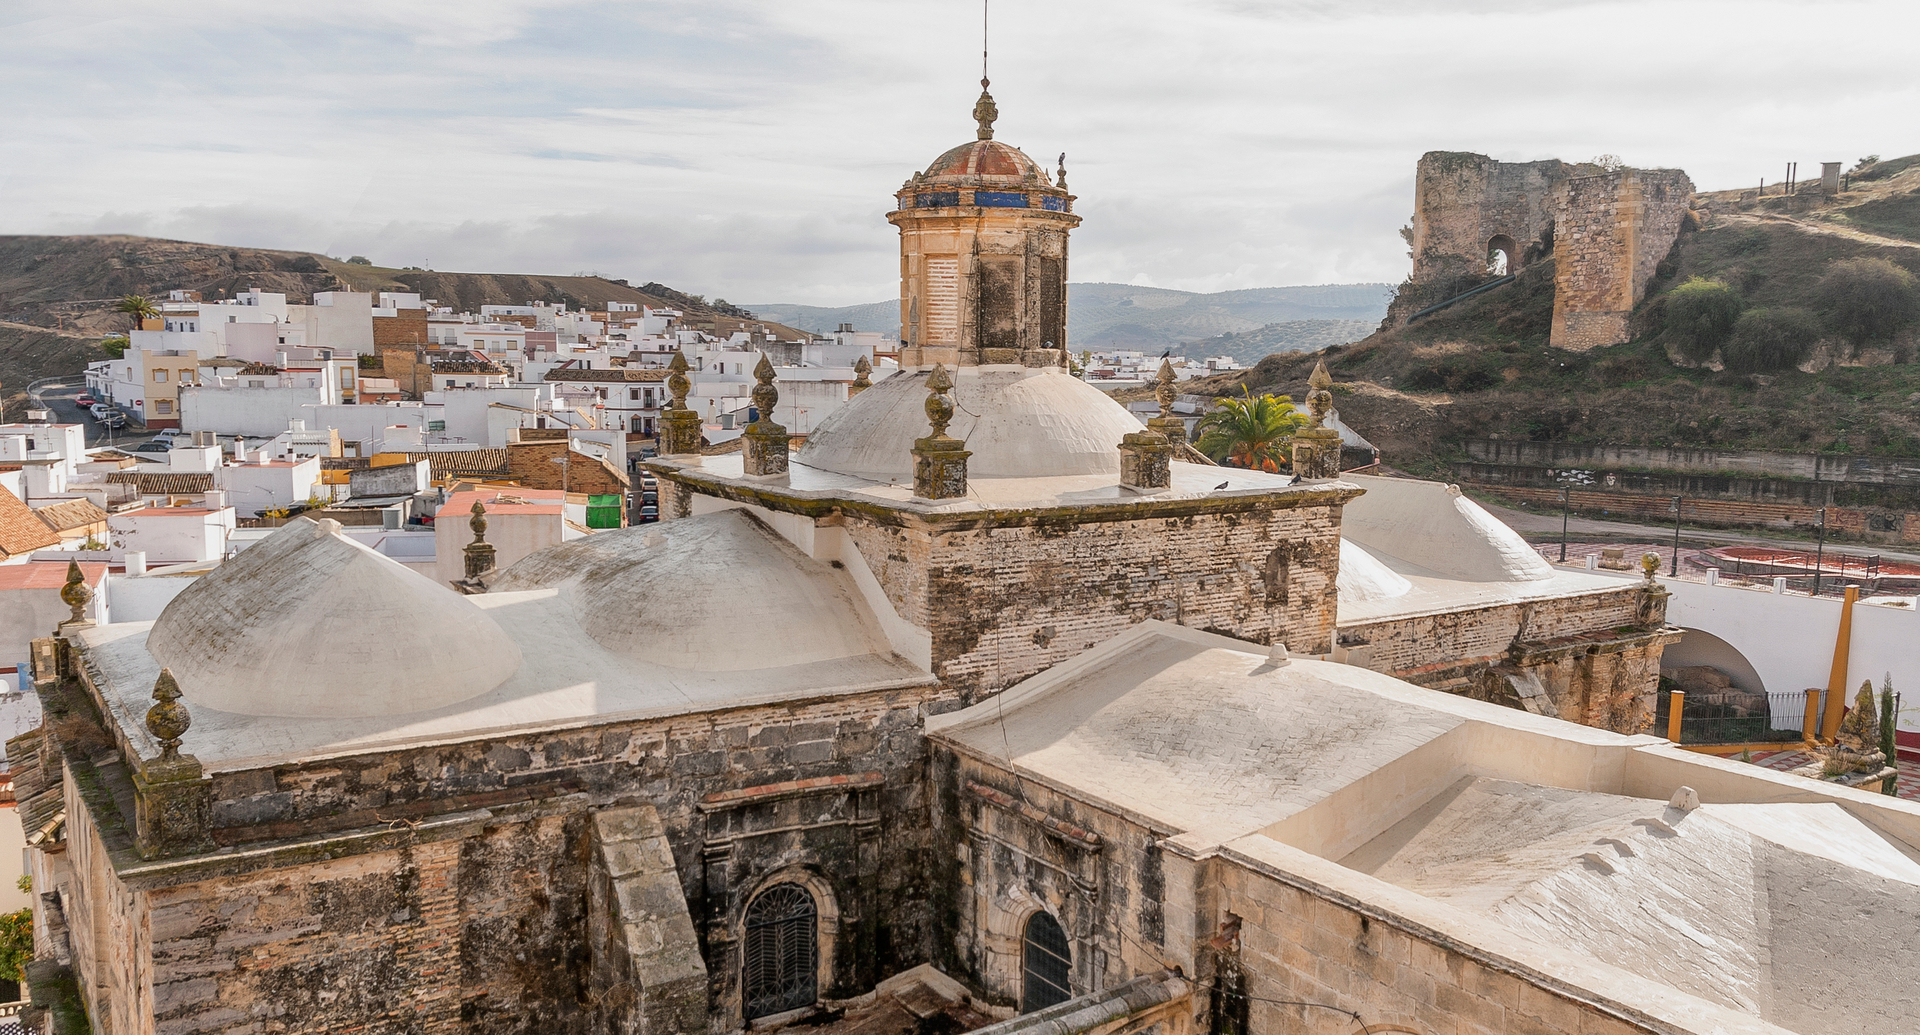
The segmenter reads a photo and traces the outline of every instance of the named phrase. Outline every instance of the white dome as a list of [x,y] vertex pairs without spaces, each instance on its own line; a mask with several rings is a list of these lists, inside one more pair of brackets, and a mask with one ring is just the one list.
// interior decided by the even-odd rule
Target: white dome
[[[1018,369],[962,367],[953,374],[955,415],[947,434],[967,442],[969,478],[1003,478],[1119,474],[1119,449],[1123,436],[1143,430],[1142,423],[1106,394],[1057,368]],[[822,421],[795,458],[812,468],[885,481],[905,482],[913,479],[912,443],[931,432],[925,409],[927,370],[894,375],[872,386]]]
[[340,535],[337,521],[299,519],[217,567],[173,599],[154,623],[145,643],[150,654],[173,672],[188,703],[244,715],[294,717],[351,717],[407,714],[461,702],[496,688],[520,666],[521,652],[492,618],[469,600],[393,560]]
[[1339,542],[1339,564],[1336,582],[1337,602],[1342,606],[1381,601],[1405,595],[1412,590],[1412,583],[1388,567],[1364,548],[1343,537]]
[[696,671],[739,671],[775,668],[887,652],[891,649],[863,616],[845,576],[802,553],[744,509],[729,509],[670,522],[607,531],[532,553],[492,580],[490,593],[556,588],[582,630],[610,652],[637,661]]

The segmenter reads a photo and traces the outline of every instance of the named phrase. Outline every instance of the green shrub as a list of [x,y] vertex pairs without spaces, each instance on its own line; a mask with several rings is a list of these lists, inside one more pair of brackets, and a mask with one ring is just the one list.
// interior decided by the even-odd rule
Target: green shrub
[[1856,343],[1886,340],[1902,327],[1920,317],[1920,290],[1912,273],[1885,258],[1856,258],[1837,261],[1831,264],[1816,288],[1816,301],[1825,312],[1828,326]]
[[34,959],[32,936],[32,915],[30,909],[22,909],[14,913],[0,914],[0,979],[24,982],[24,965]]
[[129,345],[129,337],[122,335],[105,337],[100,343],[103,350],[110,356],[116,359],[123,358],[125,352]]
[[1742,374],[1771,372],[1792,368],[1805,359],[1820,336],[1820,324],[1816,317],[1806,310],[1789,307],[1750,309],[1740,315],[1722,352],[1727,369]]
[[1695,362],[1703,362],[1725,344],[1745,305],[1739,293],[1725,282],[1695,277],[1668,292],[1664,307],[1664,327],[1668,335],[1678,346],[1682,354]]

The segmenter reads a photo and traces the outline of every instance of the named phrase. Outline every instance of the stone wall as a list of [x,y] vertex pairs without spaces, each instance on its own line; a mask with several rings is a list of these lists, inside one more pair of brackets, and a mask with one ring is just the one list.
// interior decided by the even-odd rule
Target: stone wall
[[1664,605],[1650,612],[1643,586],[1624,582],[1620,588],[1531,602],[1443,612],[1341,626],[1337,634],[1346,660],[1424,686],[1624,733],[1644,732],[1653,719],[1662,650],[1679,636],[1664,632]]
[[1483,275],[1490,241],[1503,236],[1514,244],[1509,271],[1514,272],[1542,254],[1554,235],[1554,215],[1550,199],[1553,184],[1568,175],[1569,165],[1556,159],[1525,163],[1502,163],[1483,155],[1458,152],[1429,152],[1421,157],[1416,169],[1412,280],[1417,284],[1468,274]]
[[[528,488],[557,490],[563,488],[572,493],[610,495],[624,496],[630,489],[630,478],[625,472],[615,471],[606,461],[570,449],[568,441],[563,438],[555,441],[525,441],[509,444],[506,448],[508,470],[513,480]],[[555,461],[564,455],[569,459],[565,467]]]
[[[669,872],[698,928],[714,1031],[740,1027],[738,942],[746,902],[769,881],[792,880],[809,886],[834,924],[823,954],[822,995],[864,992],[881,976],[925,962],[931,950],[923,711],[950,696],[931,686],[412,749],[215,775],[211,784],[213,837],[226,849],[128,873],[138,860],[122,810],[131,794],[115,751],[74,763],[75,744],[56,731],[46,738],[77,774],[64,780],[78,837],[65,880],[83,885],[72,933],[75,962],[99,1009],[160,1018],[162,1032],[222,1031],[257,1023],[292,1032],[577,1030],[608,1021],[592,988],[594,942],[587,917],[593,812],[611,807],[652,806],[671,849]],[[104,847],[89,852],[85,816],[112,818]],[[106,996],[106,989],[143,988],[141,996]]]
[[1190,957],[1192,924],[1169,920],[1165,907],[1167,879],[1159,838],[1169,835],[1089,805],[1037,782],[1014,778],[1000,766],[959,753],[943,743],[935,748],[932,762],[939,886],[943,887],[935,963],[1006,1005],[1018,1007],[1022,983],[1022,954],[1026,924],[1036,911],[1045,911],[1059,921],[1071,944],[1070,991],[1076,996],[1102,991]]
[[1671,250],[1691,202],[1692,183],[1680,170],[1626,170],[1598,175],[1562,179],[1553,189],[1555,268],[1555,305],[1549,341],[1555,346],[1577,351],[1629,341],[1628,319],[1660,263]]
[[[1664,1023],[1636,1024],[1595,1004],[1588,995],[1577,999],[1523,978],[1518,968],[1502,967],[1426,929],[1361,912],[1350,899],[1315,892],[1249,862],[1221,859],[1212,864],[1213,902],[1228,949],[1244,975],[1250,1031],[1327,1035],[1357,1035],[1362,1030],[1350,1014],[1358,1014],[1369,1032],[1426,1035],[1626,1035],[1638,1032],[1677,1032],[1685,1029]],[[1299,1003],[1323,1004],[1333,1009],[1303,1006]]]
[[1143,620],[1158,619],[1266,645],[1279,638],[1297,653],[1325,653],[1331,648],[1338,555],[1338,508],[1323,500],[1316,505],[1116,520],[1009,522],[996,527],[947,530],[895,526],[849,518],[846,531],[902,618],[932,633],[934,673],[966,698],[1004,688],[1069,658]]

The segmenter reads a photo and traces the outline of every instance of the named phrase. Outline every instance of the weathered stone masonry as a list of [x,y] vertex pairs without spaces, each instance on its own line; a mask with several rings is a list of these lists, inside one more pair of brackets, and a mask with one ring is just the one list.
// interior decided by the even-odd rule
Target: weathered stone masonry
[[[749,895],[767,880],[808,878],[840,919],[824,959],[823,996],[854,994],[885,975],[927,959],[930,942],[921,724],[924,707],[947,696],[932,688],[859,694],[800,703],[404,750],[215,775],[215,837],[232,845],[213,854],[142,862],[124,813],[133,795],[117,751],[82,748],[106,740],[86,678],[53,678],[43,692],[54,715],[40,749],[74,815],[109,818],[97,835],[82,820],[70,828],[70,877],[89,885],[87,894],[60,897],[94,913],[72,918],[75,970],[95,990],[141,988],[143,995],[101,1005],[117,1032],[211,1033],[265,1023],[283,1031],[509,1032],[602,1026],[615,989],[598,987],[586,908],[596,842],[588,817],[609,807],[657,807],[676,873],[673,892],[697,920],[712,1000],[701,995],[701,1011],[721,1032],[739,1026],[738,962],[733,934]],[[96,915],[106,902],[120,903],[114,918]],[[871,774],[849,789],[847,772]]]

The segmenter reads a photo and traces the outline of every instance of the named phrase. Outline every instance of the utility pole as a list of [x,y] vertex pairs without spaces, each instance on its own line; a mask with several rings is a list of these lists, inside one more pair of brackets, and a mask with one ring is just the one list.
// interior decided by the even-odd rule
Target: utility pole
[[1824,545],[1824,532],[1827,508],[1823,507],[1818,510],[1817,535],[1816,564],[1812,594],[1816,597],[1820,594]]
[[1680,547],[1680,522],[1682,502],[1682,497],[1677,495],[1672,497],[1670,507],[1674,515],[1674,539],[1672,555],[1672,566],[1670,572],[1670,577],[1677,577],[1678,559],[1678,551]]

